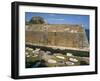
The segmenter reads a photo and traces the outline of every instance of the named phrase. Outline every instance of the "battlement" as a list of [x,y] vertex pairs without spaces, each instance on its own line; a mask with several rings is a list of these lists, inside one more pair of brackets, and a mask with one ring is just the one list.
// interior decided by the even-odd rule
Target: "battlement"
[[44,24],[46,25],[42,24],[34,24],[32,25],[26,25],[26,30],[29,31],[41,31],[54,32],[70,32],[74,33],[77,32],[75,33],[82,32],[83,32],[83,27],[81,25],[77,25],[63,24]]

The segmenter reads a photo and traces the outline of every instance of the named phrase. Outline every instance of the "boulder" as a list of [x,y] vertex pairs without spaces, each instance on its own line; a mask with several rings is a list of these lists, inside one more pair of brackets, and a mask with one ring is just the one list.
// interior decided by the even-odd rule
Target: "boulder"
[[68,66],[73,65],[75,64],[75,63],[68,61],[67,60],[66,65],[70,65]]
[[66,53],[66,56],[73,56],[73,54],[71,53]]
[[69,61],[74,62],[78,62],[78,60],[74,58],[69,58]]

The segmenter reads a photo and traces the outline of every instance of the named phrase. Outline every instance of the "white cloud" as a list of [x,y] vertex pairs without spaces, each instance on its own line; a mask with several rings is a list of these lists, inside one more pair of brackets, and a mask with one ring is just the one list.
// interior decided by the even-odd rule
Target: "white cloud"
[[53,18],[49,18],[49,20],[62,20],[63,21],[65,19],[61,19]]
[[56,14],[49,14],[49,16],[56,16]]

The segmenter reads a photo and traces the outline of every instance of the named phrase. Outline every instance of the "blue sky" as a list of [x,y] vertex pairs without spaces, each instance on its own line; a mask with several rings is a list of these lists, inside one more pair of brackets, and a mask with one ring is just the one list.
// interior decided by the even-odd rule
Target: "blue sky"
[[89,16],[87,15],[80,15],[66,14],[62,14],[48,13],[38,13],[30,12],[26,12],[25,15],[25,19],[26,21],[30,21],[30,19],[34,16],[40,16],[44,18],[49,24],[81,24],[86,28],[84,29],[89,29]]

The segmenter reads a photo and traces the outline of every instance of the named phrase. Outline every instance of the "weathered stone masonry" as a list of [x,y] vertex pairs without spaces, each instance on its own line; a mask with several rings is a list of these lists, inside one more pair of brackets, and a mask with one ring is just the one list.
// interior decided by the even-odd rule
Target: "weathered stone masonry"
[[25,36],[26,43],[30,43],[34,44],[43,45],[58,46],[68,47],[77,48],[88,48],[89,45],[88,42],[85,30],[84,29],[81,25],[77,25],[63,24],[29,24],[31,25],[26,25]]

